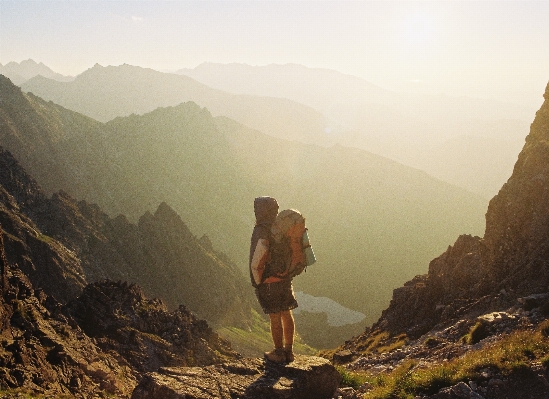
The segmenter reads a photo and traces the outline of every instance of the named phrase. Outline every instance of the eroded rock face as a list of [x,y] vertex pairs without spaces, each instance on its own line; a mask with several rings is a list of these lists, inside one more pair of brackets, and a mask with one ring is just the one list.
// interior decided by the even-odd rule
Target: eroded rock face
[[325,359],[317,357],[296,356],[295,362],[285,365],[279,365],[259,359],[244,359],[228,363],[200,368],[161,368],[158,372],[147,374],[141,381],[132,394],[132,399],[228,399],[232,398],[249,399],[261,398],[266,399],[316,399],[331,398],[338,387],[340,378],[339,374],[333,366]]
[[50,397],[98,397],[112,395],[121,398],[128,398],[136,384],[136,373],[128,366],[119,362],[114,355],[103,352],[80,328],[75,322],[61,312],[61,304],[39,289],[35,289],[25,274],[17,267],[8,263],[4,253],[2,232],[0,228],[0,260],[2,272],[2,290],[0,298],[0,386],[15,389],[21,389]]
[[231,350],[229,343],[221,339],[208,325],[204,320],[200,320],[182,305],[171,313],[160,299],[147,299],[138,285],[121,282],[103,281],[87,285],[81,296],[66,306],[66,310],[72,315],[88,336],[95,338],[97,345],[107,352],[116,352],[135,370],[142,373],[154,371],[163,366],[183,366],[206,365],[217,363],[236,357],[236,353]]
[[549,84],[544,94],[545,102],[537,113],[524,147],[516,162],[512,176],[490,203],[486,217],[486,232],[484,238],[486,249],[485,257],[495,281],[504,287],[510,287],[523,294],[545,291],[549,283],[549,224]]
[[475,317],[482,313],[506,309],[519,297],[548,292],[549,288],[549,84],[544,95],[545,102],[537,113],[524,147],[519,156],[512,175],[497,195],[490,202],[486,216],[486,230],[483,238],[463,235],[441,255],[430,263],[428,274],[416,277],[394,291],[392,301],[372,330],[386,330],[394,335],[405,333],[411,338],[417,338],[438,324],[465,317]]

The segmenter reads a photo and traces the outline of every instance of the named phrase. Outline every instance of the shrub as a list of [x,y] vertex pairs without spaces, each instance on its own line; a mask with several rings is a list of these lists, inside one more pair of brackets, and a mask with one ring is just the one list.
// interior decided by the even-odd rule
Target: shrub
[[336,368],[339,373],[341,377],[340,386],[345,387],[351,387],[357,389],[364,384],[367,380],[367,376],[364,374],[350,372],[343,367],[338,367]]
[[549,320],[546,320],[539,324],[538,329],[543,336],[545,337],[549,337]]
[[[390,373],[382,373],[369,377],[374,388],[364,395],[364,399],[411,399],[418,395],[430,395],[445,387],[454,385],[461,381],[479,380],[483,378],[481,374],[483,370],[489,369],[496,373],[507,375],[527,370],[531,361],[536,360],[540,361],[545,367],[549,367],[549,338],[541,331],[549,327],[549,322],[541,324],[537,332],[527,331],[519,331],[504,337],[500,341],[487,345],[481,349],[468,352],[462,357],[426,368],[416,368],[413,362],[408,362],[398,367]],[[480,334],[476,331],[479,327],[475,324],[468,335],[478,339]]]
[[475,344],[479,342],[483,339],[489,337],[489,329],[487,323],[483,321],[479,321],[473,326],[472,326],[468,334],[464,338],[465,343],[471,345]]

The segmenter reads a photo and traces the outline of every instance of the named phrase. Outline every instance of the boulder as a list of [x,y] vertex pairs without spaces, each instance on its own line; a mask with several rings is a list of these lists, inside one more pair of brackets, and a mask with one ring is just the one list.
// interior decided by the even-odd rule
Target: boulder
[[484,399],[482,396],[475,392],[464,382],[461,382],[456,385],[449,387],[441,389],[438,393],[429,397],[429,399]]
[[279,365],[256,358],[249,358],[227,363],[203,367],[160,368],[157,372],[148,373],[143,377],[131,396],[132,399],[206,399],[219,398],[228,399],[232,398],[297,399],[314,399],[331,398],[339,385],[340,375],[328,360],[319,357],[303,356],[298,355],[292,363]]

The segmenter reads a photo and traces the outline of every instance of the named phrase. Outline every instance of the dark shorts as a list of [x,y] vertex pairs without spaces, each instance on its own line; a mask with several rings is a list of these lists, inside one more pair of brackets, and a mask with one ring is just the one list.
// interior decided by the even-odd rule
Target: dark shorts
[[298,305],[295,296],[291,280],[282,280],[284,281],[274,283],[262,284],[255,289],[256,296],[265,314],[277,313],[297,308]]

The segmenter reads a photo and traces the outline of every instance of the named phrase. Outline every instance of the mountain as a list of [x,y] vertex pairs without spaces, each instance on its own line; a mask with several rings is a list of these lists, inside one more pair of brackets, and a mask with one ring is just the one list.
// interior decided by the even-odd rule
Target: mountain
[[105,281],[87,286],[81,295],[65,307],[42,289],[35,287],[17,265],[9,262],[8,258],[29,256],[25,248],[16,248],[17,255],[4,246],[4,237],[8,237],[0,227],[0,267],[1,273],[0,318],[2,345],[0,349],[0,382],[5,397],[17,397],[24,392],[45,397],[96,397],[111,396],[129,398],[138,381],[144,374],[166,366],[206,365],[237,357],[225,341],[219,339],[203,320],[199,320],[183,306],[170,313],[160,299],[148,300],[138,286]]
[[[543,398],[549,395],[547,378],[549,342],[549,217],[549,83],[544,94],[545,101],[537,113],[511,176],[490,203],[486,215],[486,229],[483,237],[463,235],[441,255],[431,261],[427,274],[417,276],[395,290],[390,304],[376,323],[362,334],[345,343],[335,357],[351,369],[362,370],[395,370],[393,378],[405,368],[410,371],[409,382],[424,379],[422,384],[411,384],[406,390],[386,380],[382,390],[398,398],[408,395],[434,394],[428,398],[457,397],[435,394],[437,390],[472,392],[469,397]],[[423,362],[422,371],[416,367],[419,358]],[[374,396],[376,387],[368,389]]]
[[[490,202],[486,216],[486,227],[484,237],[462,236],[443,254],[429,263],[429,274],[414,278],[413,284],[408,284],[393,297],[392,305],[384,312],[390,331],[402,331],[406,325],[412,325],[421,332],[450,317],[458,317],[462,311],[472,311],[477,307],[485,307],[493,300],[496,307],[502,293],[504,298],[515,299],[519,296],[544,293],[549,285],[549,270],[547,262],[549,236],[546,231],[549,212],[547,205],[547,171],[549,104],[549,85],[544,96],[546,100],[537,113],[524,147],[519,156],[512,175],[500,191]],[[422,306],[409,313],[410,296],[417,296]],[[399,320],[397,313],[408,314],[408,318]],[[471,303],[463,309],[465,300]],[[410,315],[415,315],[416,320],[410,320]],[[433,311],[439,304],[439,308],[439,312]],[[425,287],[417,289],[422,283]]]
[[[296,207],[305,215],[318,262],[305,274],[295,280],[296,288],[312,295],[330,298],[350,309],[364,313],[370,322],[375,320],[389,299],[392,288],[423,271],[425,263],[450,242],[451,238],[464,232],[481,232],[483,200],[460,189],[432,178],[426,174],[361,150],[335,146],[329,148],[276,139],[224,117],[213,118],[209,111],[191,103],[156,110],[141,116],[120,117],[103,124],[15,89],[11,100],[0,103],[1,121],[0,142],[10,149],[48,192],[64,191],[75,197],[97,204],[109,215],[126,214],[129,220],[136,220],[155,204],[168,202],[188,225],[190,231],[205,234],[236,262],[246,277],[250,235],[254,221],[252,201],[256,196],[269,194],[278,198],[282,208]],[[49,142],[52,150],[46,152],[26,137],[39,127],[44,130],[40,137],[52,137]],[[11,103],[25,103],[25,119],[9,109]]]
[[148,113],[159,107],[175,106],[183,102],[192,101],[208,109],[214,115],[226,116],[271,135],[288,139],[298,139],[321,144],[332,142],[324,132],[329,123],[323,115],[311,108],[287,99],[241,95],[236,95],[219,90],[213,89],[186,76],[158,72],[154,70],[127,65],[103,67],[98,64],[79,75],[71,82],[60,82],[38,76],[24,83],[22,87],[24,91],[31,92],[40,97],[103,122],[111,120],[117,117]]
[[161,203],[154,214],[147,213],[141,217],[137,225],[131,223],[122,214],[112,220],[96,205],[74,199],[64,192],[56,193],[49,199],[8,152],[0,148],[0,184],[2,192],[0,207],[0,223],[7,234],[6,245],[9,256],[24,255],[9,260],[18,264],[34,284],[65,303],[79,295],[86,284],[106,279],[127,281],[140,284],[148,295],[161,297],[171,310],[182,304],[215,326],[239,326],[246,329],[251,323],[251,310],[258,307],[238,267],[223,254],[215,251],[209,239],[205,236],[200,239],[194,237],[179,216],[165,203]]
[[0,74],[1,74],[11,79],[14,84],[19,85],[32,78],[39,75],[49,79],[62,82],[68,82],[74,79],[73,77],[65,76],[55,72],[41,62],[37,64],[32,58],[18,63],[14,62],[10,62],[2,66],[0,63]]
[[[329,70],[308,68],[298,65],[271,65],[264,67],[254,67],[238,64],[204,64],[194,69],[178,71],[186,75],[169,74],[127,65],[102,67],[98,64],[81,74],[72,82],[59,82],[39,76],[22,84],[22,88],[43,98],[102,121],[107,121],[119,116],[148,113],[158,107],[173,106],[189,100],[209,109],[214,116],[225,116],[275,137],[326,146],[337,144],[364,149],[425,171],[434,176],[489,198],[495,194],[510,172],[528,126],[530,111],[527,107],[487,100],[438,96],[413,96],[394,93],[377,87],[359,78]],[[469,138],[480,139],[480,145],[472,152],[453,142]],[[490,157],[493,161],[488,164],[482,160]],[[457,162],[446,163],[447,157]]]
[[[522,144],[532,110],[528,107],[489,100],[443,96],[401,94],[382,89],[360,78],[325,69],[309,68],[296,64],[256,66],[241,64],[226,64],[204,63],[193,69],[183,69],[178,72],[214,88],[237,94],[285,98],[308,106],[323,114],[326,118],[342,128],[332,133],[332,139],[340,144],[364,149],[390,158],[402,163],[421,169],[434,176],[490,198],[497,192],[509,174]],[[473,153],[455,141],[476,140]],[[443,161],[449,158],[457,160],[448,164]],[[485,160],[490,158],[491,162],[487,164]]]

